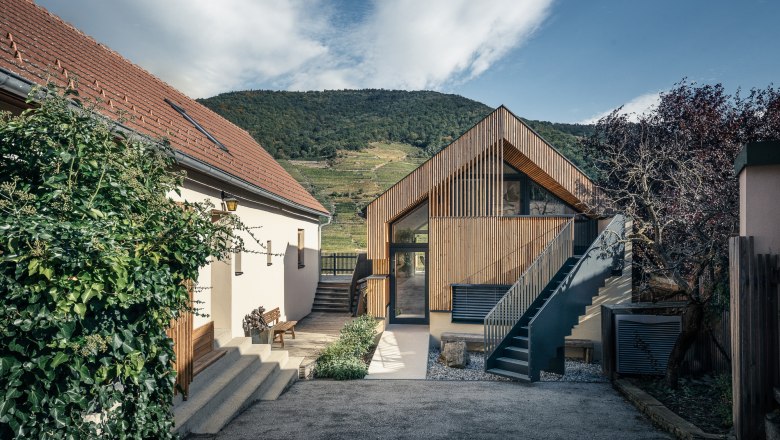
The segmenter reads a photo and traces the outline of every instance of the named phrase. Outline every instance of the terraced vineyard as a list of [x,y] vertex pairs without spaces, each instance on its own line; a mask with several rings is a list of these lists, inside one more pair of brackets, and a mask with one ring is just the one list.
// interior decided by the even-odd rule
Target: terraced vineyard
[[366,148],[358,151],[348,150],[339,150],[335,158],[325,161],[280,160],[281,165],[334,214],[331,224],[324,226],[322,230],[322,250],[330,252],[352,252],[366,249],[366,236],[365,221],[357,215],[358,211],[384,191],[416,168],[428,158],[422,149],[407,144],[374,142]]

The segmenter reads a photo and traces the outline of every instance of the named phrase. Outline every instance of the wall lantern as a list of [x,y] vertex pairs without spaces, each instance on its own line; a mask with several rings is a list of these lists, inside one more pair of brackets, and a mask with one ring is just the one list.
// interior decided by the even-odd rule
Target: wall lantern
[[233,196],[222,191],[221,194],[222,201],[223,201],[226,207],[227,211],[232,212],[236,211],[238,204],[238,200]]

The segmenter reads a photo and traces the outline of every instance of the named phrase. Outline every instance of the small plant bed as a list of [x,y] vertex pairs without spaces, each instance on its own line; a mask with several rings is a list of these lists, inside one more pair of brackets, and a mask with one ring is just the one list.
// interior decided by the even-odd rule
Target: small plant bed
[[710,376],[703,376],[699,378],[681,378],[679,388],[675,390],[668,387],[663,377],[640,377],[631,379],[632,383],[654,397],[670,410],[707,433],[716,434],[726,434],[730,431],[732,418],[731,413],[731,383],[728,375],[714,377]]
[[318,358],[314,373],[315,378],[328,378],[340,380],[362,379],[368,373],[368,365],[376,345],[376,322],[374,318],[366,314],[346,324],[340,331],[339,339],[325,348]]

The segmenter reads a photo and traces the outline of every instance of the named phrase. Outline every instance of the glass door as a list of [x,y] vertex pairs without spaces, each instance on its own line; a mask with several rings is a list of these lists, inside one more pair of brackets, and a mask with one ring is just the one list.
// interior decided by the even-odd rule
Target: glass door
[[396,248],[391,251],[391,282],[390,323],[416,324],[428,324],[429,313],[428,306],[427,250],[418,248]]

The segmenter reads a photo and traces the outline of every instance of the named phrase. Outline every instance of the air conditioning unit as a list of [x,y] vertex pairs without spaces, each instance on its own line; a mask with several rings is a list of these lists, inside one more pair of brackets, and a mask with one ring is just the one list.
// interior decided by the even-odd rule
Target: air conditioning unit
[[619,374],[637,374],[660,375],[665,374],[669,356],[681,330],[681,316],[653,315],[615,315],[616,337],[616,369]]

